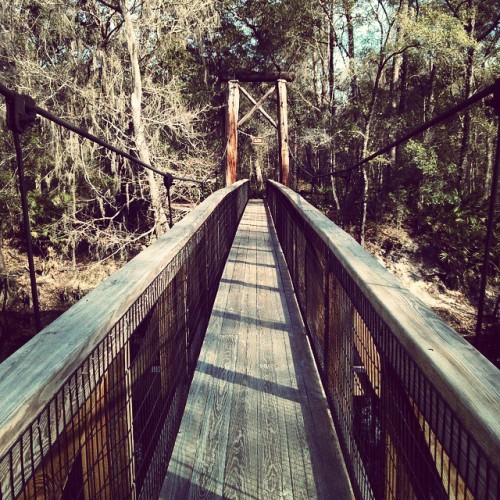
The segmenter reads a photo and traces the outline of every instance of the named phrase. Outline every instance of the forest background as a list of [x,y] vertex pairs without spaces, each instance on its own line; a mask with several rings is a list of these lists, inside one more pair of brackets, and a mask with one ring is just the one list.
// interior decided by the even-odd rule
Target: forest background
[[[0,77],[3,84],[33,98],[37,105],[83,128],[161,170],[208,181],[203,185],[175,183],[172,192],[175,221],[223,183],[225,86],[218,78],[237,69],[294,71],[297,79],[288,86],[292,186],[379,256],[395,255],[394,250],[408,247],[428,271],[425,278],[448,290],[457,290],[474,306],[477,302],[480,268],[484,249],[486,212],[495,155],[497,117],[483,102],[358,169],[312,183],[309,175],[344,170],[399,135],[494,82],[499,73],[500,2],[491,0],[69,0],[10,0],[0,4]],[[168,231],[166,195],[161,178],[43,119],[23,135],[30,213],[45,323],[154,239]],[[0,360],[34,332],[31,322],[23,322],[30,304],[14,149],[3,106],[0,110],[0,336]],[[240,131],[238,178],[251,177],[253,193],[258,197],[264,179],[278,177],[276,132],[256,114]],[[492,334],[498,326],[500,251],[497,216],[487,299],[488,330]],[[257,98],[268,89],[265,84],[244,84]],[[254,145],[251,137],[263,137],[264,146]],[[272,115],[273,100],[265,102]]]

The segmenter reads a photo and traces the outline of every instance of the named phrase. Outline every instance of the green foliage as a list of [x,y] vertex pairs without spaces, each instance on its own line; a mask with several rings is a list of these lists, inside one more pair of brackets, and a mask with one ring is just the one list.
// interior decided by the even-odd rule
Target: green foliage
[[31,233],[34,241],[40,244],[50,243],[61,251],[61,245],[67,236],[62,233],[55,222],[63,219],[70,205],[71,199],[71,195],[60,191],[54,190],[47,192],[42,192],[30,191],[28,194],[28,205],[32,227]]
[[[435,149],[423,143],[414,140],[408,142],[404,148],[404,176],[401,172],[397,184],[405,179],[406,188],[397,190],[391,197],[396,210],[403,210],[407,224],[419,238],[425,254],[441,264],[445,273],[447,285],[452,288],[463,286],[474,296],[477,292],[478,282],[477,278],[483,257],[486,222],[486,200],[478,193],[468,194],[460,193],[457,187],[457,169],[455,164],[442,164]],[[499,258],[499,248],[495,247],[493,251],[494,260]],[[401,208],[406,206],[412,209]]]
[[413,192],[418,194],[417,202],[416,204],[421,214],[432,213],[441,207],[453,206],[460,202],[460,198],[456,187],[456,166],[452,164],[448,165],[441,163],[435,150],[431,146],[411,139],[404,147],[404,156],[405,162],[403,168],[409,170],[413,186],[419,190]]
[[[217,81],[221,74],[236,69],[296,71],[297,79],[288,86],[290,145],[295,164],[316,173],[348,169],[362,157],[462,99],[465,95],[494,82],[500,67],[495,2],[480,0],[468,2],[433,0],[418,2],[351,0],[302,1],[237,0],[176,2],[169,0],[155,0],[130,3],[137,37],[143,93],[142,108],[146,138],[154,165],[200,179],[220,168],[224,141],[224,86]],[[496,121],[480,104],[469,111],[469,137],[465,137],[465,115],[452,119],[366,166],[369,199],[363,200],[363,177],[359,169],[316,184],[315,201],[345,224],[358,225],[366,201],[369,221],[376,223],[391,218],[420,237],[427,252],[440,262],[452,281],[471,283],[482,252],[487,183],[490,177]],[[4,35],[0,41],[0,67],[6,84],[30,93],[38,103],[127,151],[137,154],[130,111],[130,95],[133,83],[121,15],[101,2],[14,0],[0,10]],[[23,136],[34,236],[40,246],[50,244],[73,253],[78,244],[100,257],[114,253],[123,243],[147,235],[153,219],[148,178],[138,169],[45,122]],[[3,130],[0,139],[0,217],[12,234],[20,235],[17,185],[9,133]],[[270,136],[275,132],[257,114],[241,128],[239,156],[241,176],[251,174],[255,152],[244,134]],[[277,143],[273,137],[259,157],[264,178],[277,176]],[[173,194],[178,202],[198,202],[201,193],[195,188],[176,185]],[[268,85],[244,84],[257,99]],[[270,97],[263,107],[274,116],[275,97]],[[241,116],[250,105],[241,97]],[[311,179],[299,173],[297,185]],[[498,263],[499,249],[495,243],[494,258]]]
[[[484,249],[485,233],[485,204],[483,200],[472,197],[461,201],[455,205],[442,206],[432,214],[424,216],[421,231],[425,249],[432,255],[437,255],[439,260],[447,274],[448,285],[454,288],[460,284],[475,297],[478,291],[479,280],[477,278],[480,272]],[[497,245],[493,250],[493,259],[498,261],[499,249]]]
[[435,62],[442,64],[446,64],[449,69],[454,65],[464,66],[464,53],[467,48],[477,46],[477,42],[465,32],[462,20],[452,16],[447,12],[436,8],[436,5],[429,4],[423,6],[419,17],[411,19],[406,18],[404,25],[405,33],[408,38],[415,46],[412,55],[428,58],[432,58]]

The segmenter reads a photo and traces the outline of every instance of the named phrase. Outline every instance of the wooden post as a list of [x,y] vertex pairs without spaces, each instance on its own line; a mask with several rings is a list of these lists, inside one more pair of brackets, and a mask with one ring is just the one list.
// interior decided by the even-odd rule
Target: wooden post
[[238,137],[237,128],[238,120],[239,98],[239,88],[238,81],[234,80],[228,81],[228,93],[226,115],[226,187],[236,182],[237,155]]
[[280,177],[280,181],[283,185],[288,186],[289,168],[289,158],[288,135],[287,103],[287,95],[286,80],[282,79],[278,79],[277,83],[278,105],[278,131],[279,153]]

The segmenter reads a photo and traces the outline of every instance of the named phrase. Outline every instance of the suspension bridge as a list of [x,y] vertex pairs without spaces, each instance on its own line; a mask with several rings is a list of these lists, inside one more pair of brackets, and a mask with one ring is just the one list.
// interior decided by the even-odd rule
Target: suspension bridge
[[[158,241],[130,261],[0,365],[0,498],[93,498],[423,498],[498,499],[500,491],[500,381],[497,369],[382,267],[358,243],[287,186],[286,78],[276,78],[279,108],[280,183],[268,179],[264,200],[249,200],[249,181],[237,179],[237,75],[229,81],[226,187],[212,194]],[[25,111],[44,112],[24,100]],[[498,85],[483,92],[475,102],[494,92]],[[256,111],[262,110],[262,100],[254,103]]]

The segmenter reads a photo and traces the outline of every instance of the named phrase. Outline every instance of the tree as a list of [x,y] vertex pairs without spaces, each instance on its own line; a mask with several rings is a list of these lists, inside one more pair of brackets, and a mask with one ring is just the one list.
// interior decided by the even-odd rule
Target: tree
[[[187,7],[171,1],[120,2],[64,0],[64,5],[33,1],[26,2],[14,1],[1,7],[3,35],[0,41],[2,64],[10,86],[34,97],[36,102],[112,143],[165,170],[177,170],[182,176],[205,177],[208,169],[215,167],[215,149],[210,142],[202,142],[206,132],[201,124],[208,103],[202,105],[191,96],[187,78],[195,80],[203,69],[197,54],[202,53],[202,40],[218,22],[211,2],[194,1]],[[165,198],[162,186],[154,176],[55,126],[42,122],[42,129],[33,130],[30,137],[35,147],[28,159],[28,175],[34,191],[40,193],[36,200],[56,199],[66,205],[57,220],[47,221],[51,242],[60,241],[74,255],[79,245],[90,248],[96,256],[108,255],[153,233],[160,234],[165,230]],[[198,200],[200,195],[199,189],[174,187],[174,199]],[[175,65],[170,60],[173,54],[177,56]],[[6,150],[5,160],[12,155]]]

